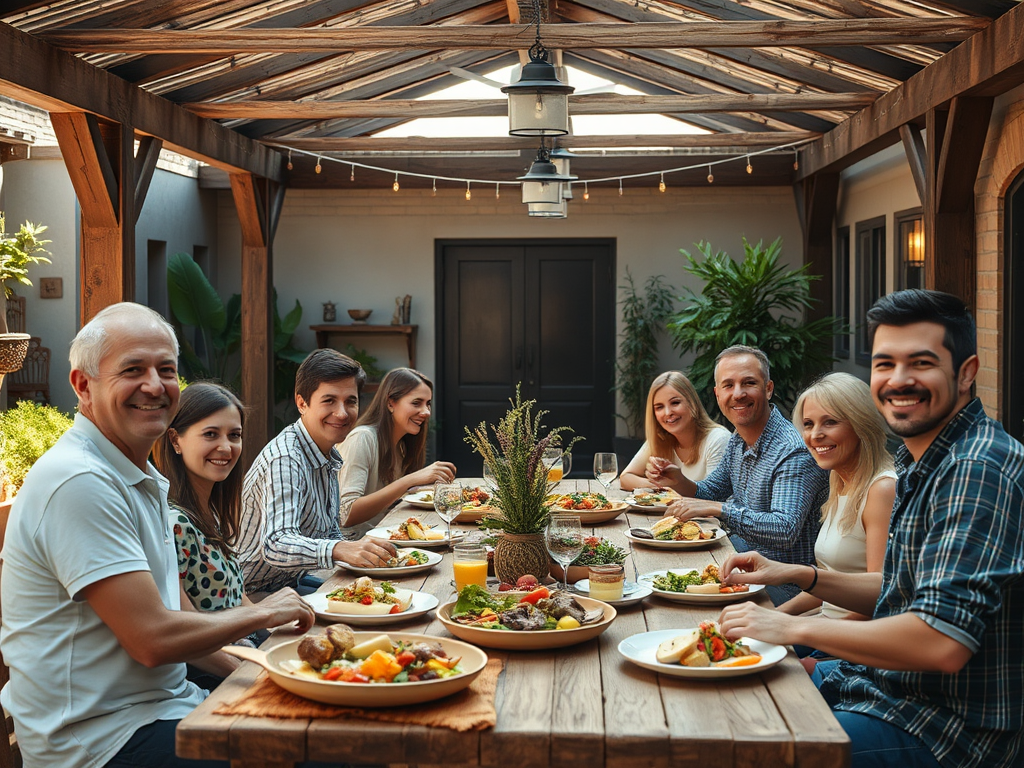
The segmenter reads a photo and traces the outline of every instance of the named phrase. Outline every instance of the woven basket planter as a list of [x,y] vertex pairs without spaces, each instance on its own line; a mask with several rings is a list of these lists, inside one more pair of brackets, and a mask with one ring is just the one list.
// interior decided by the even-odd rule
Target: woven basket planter
[[29,347],[30,335],[22,333],[0,334],[0,376],[17,371],[21,368]]
[[495,575],[501,582],[515,584],[522,575],[532,574],[542,583],[549,574],[550,557],[547,551],[543,534],[519,534],[501,533],[495,545],[494,560]]

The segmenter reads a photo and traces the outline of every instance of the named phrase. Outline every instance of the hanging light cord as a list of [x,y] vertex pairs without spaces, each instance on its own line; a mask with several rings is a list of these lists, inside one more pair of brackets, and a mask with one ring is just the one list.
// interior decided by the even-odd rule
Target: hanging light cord
[[548,52],[542,43],[540,30],[541,22],[541,8],[539,0],[533,0],[534,17],[535,27],[535,42],[528,50],[531,61],[540,62],[546,62],[548,59]]

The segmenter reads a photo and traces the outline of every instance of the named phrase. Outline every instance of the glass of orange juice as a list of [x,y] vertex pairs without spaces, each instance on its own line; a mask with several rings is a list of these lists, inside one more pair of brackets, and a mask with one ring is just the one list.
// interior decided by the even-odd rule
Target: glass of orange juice
[[560,448],[549,448],[544,451],[542,460],[545,466],[548,467],[548,482],[559,482],[569,473],[571,465],[571,454],[563,452]]
[[488,568],[486,549],[483,543],[460,543],[453,546],[453,567],[456,591],[460,591],[469,584],[475,584],[486,589],[487,572]]

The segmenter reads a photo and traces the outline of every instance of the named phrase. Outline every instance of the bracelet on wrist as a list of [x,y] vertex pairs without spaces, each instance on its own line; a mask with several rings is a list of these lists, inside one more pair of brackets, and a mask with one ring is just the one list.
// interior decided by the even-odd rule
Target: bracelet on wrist
[[818,580],[819,572],[818,567],[812,563],[808,565],[814,570],[813,578],[809,586],[802,590],[807,593],[811,593],[816,586]]

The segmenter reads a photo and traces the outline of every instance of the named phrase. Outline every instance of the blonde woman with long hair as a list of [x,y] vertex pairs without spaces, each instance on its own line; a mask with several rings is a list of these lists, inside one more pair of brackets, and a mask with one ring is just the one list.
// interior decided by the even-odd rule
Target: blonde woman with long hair
[[661,487],[674,487],[680,474],[695,482],[702,480],[719,464],[731,434],[728,430],[714,422],[706,412],[694,387],[687,377],[679,371],[667,371],[658,375],[652,383],[648,394],[645,419],[645,443],[623,471],[619,483],[623,491],[650,487],[654,484],[646,475],[647,467],[652,458],[662,459],[659,463],[662,467],[657,485]]
[[[818,568],[850,573],[881,572],[887,541],[888,528],[894,502],[896,477],[892,458],[886,449],[887,427],[873,401],[867,384],[847,373],[830,373],[817,380],[801,394],[794,408],[792,420],[819,467],[830,471],[830,493],[822,509],[822,525],[814,547]],[[821,607],[821,614],[830,618],[867,618],[820,600],[807,593],[802,593],[778,607],[780,611],[795,615]]]

